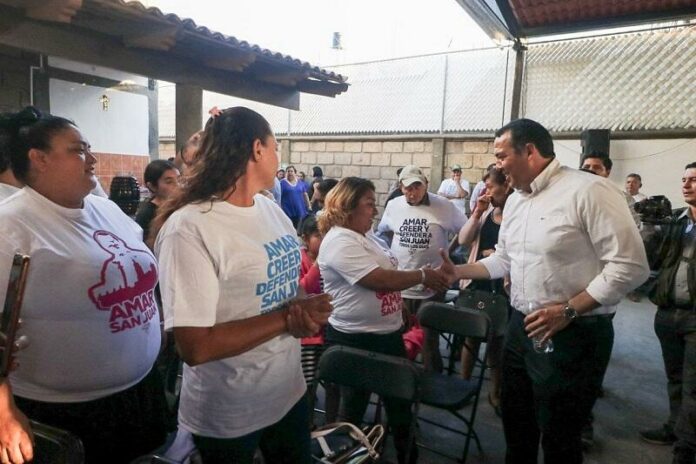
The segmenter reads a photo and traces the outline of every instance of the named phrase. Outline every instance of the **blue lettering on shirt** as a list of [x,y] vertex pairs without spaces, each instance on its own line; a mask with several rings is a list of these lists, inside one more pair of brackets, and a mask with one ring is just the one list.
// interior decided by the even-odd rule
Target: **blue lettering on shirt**
[[293,235],[288,234],[263,245],[268,257],[268,262],[266,268],[267,280],[256,285],[256,295],[261,297],[261,314],[265,313],[287,300],[296,297],[298,292],[301,255],[298,242]]

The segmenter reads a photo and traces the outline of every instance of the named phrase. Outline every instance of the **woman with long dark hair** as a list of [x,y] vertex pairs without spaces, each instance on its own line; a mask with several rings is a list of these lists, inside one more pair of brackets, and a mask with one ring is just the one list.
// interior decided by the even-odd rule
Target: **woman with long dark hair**
[[161,285],[166,329],[172,329],[178,349],[185,363],[179,410],[179,426],[192,433],[205,464],[252,462],[255,449],[260,446],[267,463],[309,464],[309,412],[304,395],[306,388],[301,369],[299,337],[314,335],[326,321],[331,310],[328,296],[323,294],[304,298],[299,286],[301,254],[293,224],[273,201],[257,193],[272,186],[278,166],[277,143],[268,123],[261,115],[245,107],[233,107],[218,113],[207,121],[192,173],[179,194],[161,208],[153,229],[157,236],[155,247],[162,269]]

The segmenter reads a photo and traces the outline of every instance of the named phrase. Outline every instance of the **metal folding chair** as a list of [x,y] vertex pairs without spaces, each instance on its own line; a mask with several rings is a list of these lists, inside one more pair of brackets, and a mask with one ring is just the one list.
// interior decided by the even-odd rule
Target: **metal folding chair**
[[[466,432],[419,416],[420,420],[466,437],[463,453],[461,458],[447,454],[424,444],[419,444],[421,447],[446,457],[462,462],[466,462],[472,438],[478,446],[479,452],[483,453],[480,441],[474,427],[478,404],[486,367],[485,362],[489,344],[492,338],[490,317],[483,312],[462,308],[457,308],[444,303],[430,302],[420,308],[418,316],[421,325],[438,331],[455,335],[462,338],[470,337],[486,343],[482,355],[473,352],[475,364],[480,371],[469,380],[465,380],[459,377],[430,372],[424,374],[421,403],[436,408],[448,411],[466,425]],[[468,415],[464,415],[461,411],[466,405],[472,405]],[[462,349],[467,349],[465,343]]]
[[[322,354],[319,364],[318,379],[344,386],[356,388],[371,392],[383,397],[393,397],[411,402],[413,406],[413,417],[409,431],[408,444],[414,441],[418,412],[421,394],[421,385],[422,371],[407,359],[344,346],[333,346]],[[405,461],[408,462],[408,454]]]
[[35,441],[34,452],[34,459],[31,463],[38,464],[84,464],[84,451],[82,443],[78,437],[64,430],[53,427],[34,421],[30,421],[31,426]]

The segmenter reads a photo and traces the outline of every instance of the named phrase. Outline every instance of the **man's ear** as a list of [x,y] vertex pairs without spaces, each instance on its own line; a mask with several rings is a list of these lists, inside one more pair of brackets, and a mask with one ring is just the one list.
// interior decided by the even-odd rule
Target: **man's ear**
[[47,158],[47,154],[43,151],[39,149],[35,148],[31,148],[28,153],[28,158],[31,166],[36,169],[40,172],[45,172],[48,168]]

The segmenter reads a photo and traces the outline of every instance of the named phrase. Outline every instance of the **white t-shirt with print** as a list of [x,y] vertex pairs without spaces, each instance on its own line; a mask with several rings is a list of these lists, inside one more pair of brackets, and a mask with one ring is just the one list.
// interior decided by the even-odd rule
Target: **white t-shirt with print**
[[4,302],[13,254],[18,251],[30,256],[31,260],[21,316],[24,321],[19,333],[29,336],[31,344],[16,355],[21,365],[11,376],[13,392],[22,397],[47,402],[74,402],[94,400],[126,389],[140,381],[151,369],[160,347],[159,315],[154,291],[159,276],[155,258],[142,241],[142,229],[109,200],[90,195],[85,198],[82,209],[63,208],[27,186],[18,193],[0,204],[0,297]]
[[[434,268],[443,263],[439,252],[441,248],[447,250],[449,243],[449,234],[457,234],[466,222],[466,216],[448,200],[436,195],[428,193],[430,205],[423,204],[412,206],[407,203],[404,196],[392,200],[387,206],[378,227],[378,233],[393,232],[391,249],[399,261],[399,269],[410,270],[430,265]],[[421,285],[417,285],[401,292],[404,298],[422,299],[432,297],[435,293]]]
[[0,184],[0,202],[4,200],[14,194],[18,192],[19,192],[20,189],[16,187],[7,184],[1,183]]
[[377,292],[356,284],[360,279],[379,267],[391,270],[398,269],[398,261],[388,248],[383,247],[373,234],[363,235],[346,228],[333,226],[323,239],[317,259],[324,284],[324,291],[332,296],[334,309],[328,321],[337,330],[348,333],[389,333],[400,329],[402,322],[402,300],[400,292]]
[[[238,207],[226,202],[205,203],[185,206],[170,217],[158,235],[155,247],[162,271],[160,280],[166,327],[209,327],[230,321],[247,319],[270,311],[298,294],[301,256],[296,234],[291,222],[275,202],[261,195],[256,195],[252,207]],[[185,364],[179,411],[179,425],[192,433],[215,438],[232,438],[242,436],[275,423],[285,415],[306,391],[300,363],[300,341],[287,333],[276,337],[242,354],[192,367]]]

